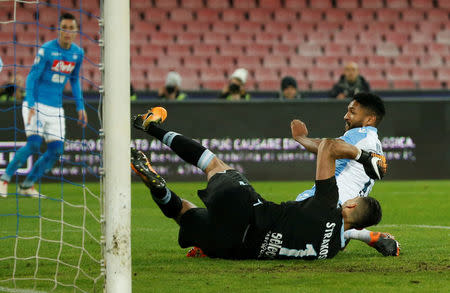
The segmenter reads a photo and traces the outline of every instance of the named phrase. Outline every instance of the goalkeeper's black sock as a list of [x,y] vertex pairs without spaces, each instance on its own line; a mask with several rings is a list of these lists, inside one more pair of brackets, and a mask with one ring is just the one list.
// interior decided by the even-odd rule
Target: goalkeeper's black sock
[[211,161],[215,156],[212,152],[204,147],[199,143],[193,140],[175,132],[169,131],[164,130],[153,124],[151,124],[146,132],[153,136],[168,146],[181,158],[187,162],[199,168],[204,171]]
[[166,187],[167,188],[150,188],[152,197],[159,207],[165,216],[169,218],[176,218],[179,214],[182,208],[182,203],[181,198],[176,195],[173,191]]

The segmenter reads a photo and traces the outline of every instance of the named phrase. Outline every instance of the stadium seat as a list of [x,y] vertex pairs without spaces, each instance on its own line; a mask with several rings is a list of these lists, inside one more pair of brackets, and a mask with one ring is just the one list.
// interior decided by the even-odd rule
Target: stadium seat
[[310,1],[310,7],[313,8],[320,8],[324,9],[328,8],[332,8],[332,1],[330,0],[324,0],[320,1]]
[[166,51],[166,47],[164,45],[152,44],[141,44],[136,46],[140,56],[153,56],[158,58],[164,56],[166,56],[165,49]]
[[394,58],[393,57],[394,65],[395,66],[402,67],[410,69],[415,68],[418,66],[418,61],[416,57],[416,56],[401,55]]
[[245,55],[250,56],[254,56],[263,57],[269,55],[270,47],[270,45],[262,44],[252,44],[252,45],[245,47]]
[[[284,22],[293,22],[297,21],[298,15],[297,11],[290,9],[277,9],[275,10],[274,11],[274,18],[275,22],[273,23]],[[266,25],[268,24],[267,22]]]
[[333,35],[333,37],[334,43],[341,44],[352,44],[356,42],[357,40],[357,33],[351,32],[341,31],[343,32],[335,32]]
[[373,80],[369,81],[370,83],[371,89],[380,90],[385,90],[390,89],[390,85],[388,81],[383,79],[379,80]]
[[350,47],[350,52],[351,56],[370,56],[374,54],[374,46],[370,44],[351,44]]
[[340,23],[347,20],[348,18],[347,11],[343,10],[331,9],[325,11],[325,20],[328,22],[335,22]]
[[201,81],[212,81],[225,82],[226,78],[225,77],[225,73],[223,69],[213,68],[204,68],[204,69],[200,71]]
[[167,56],[168,58],[175,57],[186,57],[191,55],[191,47],[188,45],[173,45],[167,47]]
[[376,47],[376,54],[380,55],[381,56],[398,56],[399,54],[398,46],[392,43],[385,43],[383,44],[378,44]]
[[225,79],[224,81],[207,81],[201,82],[202,87],[203,89],[216,90],[222,90],[224,86],[226,83]]
[[374,80],[380,80],[384,79],[383,72],[384,71],[380,68],[362,67],[360,67],[360,72],[363,77],[370,83]]
[[[320,9],[311,9],[307,10],[301,10],[300,15],[300,20],[303,22],[310,22],[314,23],[319,22],[323,20],[323,17],[324,11]],[[313,1],[316,2],[318,1]]]
[[434,70],[429,68],[422,68],[418,67],[413,69],[412,70],[412,79],[416,81],[435,80],[435,77]]
[[272,46],[272,54],[275,55],[290,56],[296,54],[296,46],[292,45],[284,44],[276,44]]
[[178,7],[178,5],[177,0],[154,0],[154,6],[158,8],[166,8],[170,9]]
[[328,56],[343,56],[347,55],[349,50],[348,49],[347,45],[343,44],[332,43],[328,43],[327,45],[326,43],[324,47],[325,51],[325,55]]
[[437,79],[441,81],[447,82],[447,86],[450,81],[450,68],[448,67],[442,67],[437,69]]
[[444,23],[439,22],[435,22],[426,21],[416,25],[418,26],[418,31],[425,33],[429,33],[431,34],[439,32],[442,28],[443,31],[445,28],[445,27]]
[[199,33],[203,33],[210,32],[211,28],[211,24],[208,22],[191,22],[187,24],[186,32]]
[[395,44],[397,45],[401,45],[407,43],[409,40],[409,35],[406,33],[392,32],[388,32],[385,34],[385,38],[386,42]]
[[152,45],[153,44],[158,44],[165,45],[173,43],[174,39],[174,35],[173,34],[165,33],[152,33],[150,36]]
[[261,65],[261,58],[257,56],[237,56],[237,60],[236,65],[238,67],[242,67],[247,69],[248,70],[256,69],[260,69]]
[[341,66],[339,61],[339,57],[335,56],[319,56],[321,57],[316,57],[316,66],[320,68],[327,68],[331,69],[340,68]]
[[[394,26],[390,23],[380,22],[372,22],[367,24],[367,32],[372,33],[382,34],[384,33],[391,32],[392,30],[392,26]],[[408,28],[411,29],[411,27]],[[361,29],[358,30],[361,31]],[[352,24],[351,22],[350,25]]]
[[374,9],[355,9],[351,11],[351,19],[356,23],[369,23],[374,21],[375,11]]
[[314,44],[300,44],[298,48],[298,54],[304,56],[322,56],[323,54],[323,50],[321,46],[322,45]]
[[214,32],[221,33],[225,33],[229,34],[230,33],[234,33],[236,30],[236,26],[234,23],[228,22],[221,22],[217,21],[212,24],[212,31]]
[[177,43],[179,44],[183,44],[192,45],[199,44],[201,41],[201,35],[200,33],[184,32],[182,33],[177,35]]
[[[35,14],[36,12],[35,10],[25,9],[16,9],[16,24],[18,24],[20,22],[35,22],[36,20]],[[6,25],[5,24],[2,24],[2,31],[6,31],[4,29]],[[13,23],[9,23],[11,24],[11,27],[13,27]],[[6,20],[6,17],[3,19]]]
[[242,45],[232,44],[224,44],[219,47],[220,49],[220,54],[224,56],[241,56],[243,53],[243,49]]
[[217,9],[224,9],[229,8],[229,1],[217,0],[207,0],[207,7]]
[[401,67],[388,67],[390,68],[386,68],[386,75],[387,79],[392,80],[406,80],[410,78],[409,69]]
[[259,0],[259,7],[262,8],[278,9],[281,8],[281,1],[279,0]]
[[235,66],[235,57],[233,56],[223,56],[219,55],[217,56],[212,56],[208,59],[210,59],[210,67],[213,68],[222,69],[227,68],[234,68]]
[[208,68],[208,58],[204,56],[190,56],[184,58],[184,67],[198,69]]
[[262,24],[258,22],[251,22],[246,21],[239,23],[238,30],[239,32],[250,33],[258,33],[262,31]]
[[153,8],[147,8],[149,9],[145,9],[145,19],[150,22],[154,22],[161,23],[168,20],[168,11],[167,9]]
[[335,82],[330,80],[313,80],[311,84],[311,89],[314,90],[328,91],[331,90]]
[[257,89],[261,91],[278,91],[280,88],[280,81],[276,80],[261,80],[257,79],[258,83],[257,84]]
[[423,10],[409,9],[402,11],[402,20],[405,21],[416,22],[420,22],[424,20],[425,15]]
[[436,36],[436,42],[439,43],[450,45],[450,30],[445,30],[447,31],[442,31],[437,33]]
[[[212,44],[205,44],[197,43],[199,44],[194,44],[193,49],[193,55],[198,56],[211,56],[218,55],[218,49],[216,45]],[[225,54],[220,54],[223,55]]]
[[378,44],[383,43],[383,36],[385,36],[381,33],[375,32],[362,31],[359,35],[359,43],[363,44],[378,45]]
[[179,69],[178,67],[176,71],[180,74],[183,79],[189,77],[191,77],[197,79],[199,75],[199,73],[198,69],[194,68],[180,67]]
[[[310,68],[314,67],[314,58],[312,57],[307,56],[291,55],[290,57],[289,55],[290,63],[290,67],[291,67],[304,71],[302,70],[306,68]],[[285,69],[282,69],[282,73],[283,71]]]
[[173,58],[161,57],[157,59],[157,66],[160,68],[166,68],[171,70],[175,70],[181,66],[181,62],[180,58]]
[[328,69],[324,68],[317,68],[313,67],[306,70],[306,75],[308,80],[310,81],[325,80],[329,80],[331,79],[330,72]]
[[446,56],[450,55],[450,49],[448,45],[436,43],[431,43],[427,45],[428,49],[428,54],[431,55],[435,55]]
[[233,5],[234,5],[235,8],[244,9],[253,9],[257,7],[256,2],[255,0],[248,0],[244,1],[234,1]]
[[441,55],[429,55],[425,56],[420,56],[419,59],[420,66],[423,68],[438,68],[444,65]]
[[426,12],[427,20],[430,22],[443,22],[448,23],[448,12],[445,11],[441,9],[431,9]]
[[241,22],[245,20],[244,11],[239,9],[227,9],[222,12],[222,20],[224,21],[237,23]]
[[258,44],[264,44],[268,45],[277,44],[280,42],[280,37],[279,35],[274,33],[260,32],[261,33],[256,33],[255,38],[255,42]]
[[287,60],[285,56],[274,56],[268,55],[270,56],[265,56],[263,60],[263,64],[264,68],[283,68],[287,66]]
[[326,32],[322,32],[318,31],[319,32],[309,32],[307,35],[307,42],[310,44],[327,44],[331,42],[331,37],[330,33]]
[[384,22],[395,23],[395,22],[400,20],[400,15],[399,10],[389,9],[378,9],[376,12],[377,20],[381,22]]
[[419,85],[419,88],[424,89],[442,89],[443,87],[443,83],[437,80],[420,80],[418,81]]
[[227,35],[223,33],[209,32],[205,32],[203,35],[203,42],[206,44],[222,45],[227,43]]
[[297,34],[302,36],[307,33],[315,30],[315,25],[314,23],[310,23],[300,22],[298,21],[290,24],[291,28],[291,33]]
[[393,23],[394,27],[394,31],[400,33],[413,33],[418,30],[418,26],[419,24],[415,22],[411,22],[400,21]]
[[[249,20],[254,22],[267,23],[273,21],[272,19],[273,15],[272,14],[272,10],[268,9],[252,9],[250,10],[249,11]],[[247,2],[249,1],[237,1],[237,3],[242,3]]]
[[255,73],[255,80],[259,81],[257,82],[266,81],[275,81],[278,83],[277,88],[279,87],[280,81],[276,70],[269,68],[271,69],[263,70],[256,70]]
[[383,0],[362,0],[361,3],[362,8],[372,8],[377,9],[384,8],[384,5]]
[[233,44],[246,45],[250,45],[254,43],[254,35],[250,33],[237,32],[230,35],[230,43]]
[[413,90],[417,88],[417,83],[409,79],[406,80],[394,80],[392,83],[394,89],[411,90]]
[[159,25],[161,34],[162,33],[168,33],[176,35],[174,34],[180,33],[184,31],[184,27],[183,23],[179,22],[169,21],[165,21]]
[[178,9],[174,9],[170,10],[170,19],[173,21],[184,22],[188,22],[193,20],[193,14],[191,10],[189,9],[180,8]]
[[[196,10],[196,14],[197,18],[196,21],[203,22],[214,22],[218,20],[219,18],[219,11],[215,9],[203,8],[204,9],[200,9]],[[225,20],[224,18],[224,21],[228,21],[230,20]]]
[[358,5],[358,0],[337,0],[336,4],[337,8],[351,9],[358,8],[359,4]]
[[303,81],[305,78],[305,71],[303,68],[295,67],[287,67],[280,70],[280,77],[282,78],[286,76],[291,76],[295,78],[298,82],[301,81]]
[[296,9],[296,10],[300,9],[307,8],[307,4],[306,0],[285,0],[285,8],[292,9]]
[[131,66],[135,68],[145,68],[154,67],[156,58],[151,56],[140,56],[134,55],[136,56],[131,56]]
[[363,67],[365,67],[366,61],[366,57],[365,55],[361,56],[356,56],[352,54],[348,54],[350,55],[343,56],[341,59],[341,64],[344,65],[348,63],[349,62],[354,62],[358,64],[360,68]]
[[408,0],[388,0],[390,1],[385,1],[387,2],[386,4],[388,8],[392,8],[396,9],[403,8],[407,8],[409,7]]
[[196,90],[200,89],[200,83],[201,83],[199,79],[195,77],[187,76],[185,77],[183,77],[181,85],[182,90],[183,89],[192,90]]
[[422,9],[429,8],[433,8],[433,2],[428,0],[411,0],[411,4],[412,8],[417,8]]
[[203,0],[183,0],[181,1],[181,5],[183,8],[196,9],[203,8]]
[[403,45],[402,48],[403,55],[416,56],[420,56],[425,55],[425,46],[422,44],[407,43]]
[[411,34],[411,41],[414,43],[432,43],[434,42],[433,38],[433,34],[427,33],[421,33],[415,32]]
[[264,31],[270,33],[278,33],[282,34],[287,32],[289,31],[289,27],[287,23],[273,22],[269,22],[271,23],[264,24]]
[[[324,31],[332,33],[340,31],[341,23],[333,22],[320,22],[316,24],[316,30],[320,32],[320,31]],[[344,29],[341,30],[348,32],[348,33],[353,31]],[[353,26],[354,26],[353,22],[352,25]]]

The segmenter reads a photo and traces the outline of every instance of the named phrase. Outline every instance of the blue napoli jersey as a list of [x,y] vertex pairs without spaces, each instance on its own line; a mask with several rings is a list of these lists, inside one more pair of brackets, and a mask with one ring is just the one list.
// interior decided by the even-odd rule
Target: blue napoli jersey
[[[346,200],[361,196],[368,196],[375,182],[375,181],[367,176],[362,165],[354,160],[346,159],[340,159],[336,161],[335,176],[339,191],[339,202],[343,204]],[[374,152],[379,154],[383,154],[381,142],[378,140],[377,128],[369,126],[365,127],[355,128],[345,131],[344,135],[338,138],[363,150]],[[316,189],[314,185],[310,190],[306,190],[297,196],[296,201],[301,201],[314,195]]]
[[25,99],[32,108],[36,102],[55,107],[62,107],[62,103],[63,91],[68,80],[70,80],[72,91],[76,104],[77,110],[83,110],[84,106],[79,75],[81,65],[83,61],[84,53],[83,49],[72,42],[70,49],[64,49],[60,47],[57,38],[42,45],[39,49],[33,65],[27,78],[26,85],[26,95]]

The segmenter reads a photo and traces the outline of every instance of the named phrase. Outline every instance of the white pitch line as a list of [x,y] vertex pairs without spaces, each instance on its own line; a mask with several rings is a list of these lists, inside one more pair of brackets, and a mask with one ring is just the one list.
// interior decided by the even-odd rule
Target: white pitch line
[[18,289],[2,287],[0,285],[0,292],[18,293],[46,293],[46,291],[39,291],[24,289]]
[[422,225],[404,224],[387,224],[385,225],[378,225],[378,227],[412,227],[417,228],[434,229],[450,229],[450,226],[429,225]]

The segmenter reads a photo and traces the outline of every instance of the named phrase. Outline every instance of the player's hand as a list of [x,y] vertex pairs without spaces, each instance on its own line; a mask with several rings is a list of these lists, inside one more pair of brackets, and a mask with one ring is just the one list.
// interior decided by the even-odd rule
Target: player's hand
[[78,120],[77,124],[83,126],[81,127],[85,128],[88,122],[88,120],[87,115],[85,110],[79,110],[78,113]]
[[28,126],[31,122],[32,117],[35,115],[35,110],[34,108],[30,108],[28,113],[28,117],[27,124]]
[[292,136],[295,140],[297,136],[298,137],[305,137],[308,135],[308,131],[306,126],[305,123],[300,120],[296,119],[291,122],[291,130]]

